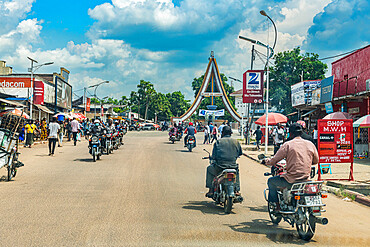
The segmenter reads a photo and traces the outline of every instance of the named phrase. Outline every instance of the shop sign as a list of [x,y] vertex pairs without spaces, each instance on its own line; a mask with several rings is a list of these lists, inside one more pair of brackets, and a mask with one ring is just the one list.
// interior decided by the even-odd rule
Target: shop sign
[[329,114],[335,112],[333,110],[333,106],[331,102],[327,102],[329,103],[325,103],[325,105],[326,113]]
[[318,122],[318,143],[319,163],[353,163],[353,120],[351,119],[332,120],[326,119],[319,119]]
[[321,83],[321,90],[320,103],[322,103],[331,102],[333,97],[333,76],[331,76],[327,78],[322,80]]
[[31,86],[31,81],[30,77],[25,78],[15,77],[0,77],[0,87],[3,88],[30,88]]
[[350,108],[348,109],[348,113],[352,114],[356,114],[360,112],[360,111],[359,107],[354,107],[356,108]]
[[305,103],[305,102],[304,83],[302,81],[291,86],[291,96],[292,104],[293,108],[295,106],[304,105]]
[[34,84],[34,96],[33,103],[36,104],[43,105],[44,103],[44,83],[41,81],[35,81]]
[[263,77],[264,71],[262,70],[247,70],[243,75],[243,103],[262,103],[263,101],[263,89],[264,87],[263,82],[264,78]]
[[320,98],[321,92],[321,88],[319,88],[312,91],[312,99],[311,103],[312,101],[311,105],[316,105],[320,104]]
[[90,98],[86,98],[86,111],[90,111],[91,101],[91,99]]

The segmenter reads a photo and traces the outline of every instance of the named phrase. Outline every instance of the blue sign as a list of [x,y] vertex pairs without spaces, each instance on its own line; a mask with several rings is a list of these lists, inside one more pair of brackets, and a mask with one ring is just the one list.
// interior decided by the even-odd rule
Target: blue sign
[[326,113],[329,114],[334,112],[333,109],[332,103],[330,102],[326,103],[325,102]]
[[327,78],[322,80],[321,83],[321,90],[320,103],[322,103],[331,102],[333,98],[333,76],[331,76]]

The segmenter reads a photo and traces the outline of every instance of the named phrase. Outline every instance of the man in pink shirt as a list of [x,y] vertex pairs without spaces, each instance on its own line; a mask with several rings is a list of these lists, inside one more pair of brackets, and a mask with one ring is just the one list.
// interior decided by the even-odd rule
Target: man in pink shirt
[[[303,130],[301,125],[297,123],[293,123],[289,128],[290,134],[293,139],[283,144],[273,158],[266,160],[266,164],[270,165],[274,165],[278,162],[285,158],[286,160],[286,173],[280,176],[276,176],[272,177],[268,180],[269,194],[269,201],[272,202],[278,203],[278,199],[277,190],[278,187],[290,187],[292,183],[308,181],[310,177],[311,166],[318,163],[319,159],[317,150],[313,143],[302,138]],[[280,209],[280,205],[277,205],[278,210]]]
[[73,121],[71,123],[72,133],[74,142],[74,146],[76,146],[77,140],[77,134],[79,130],[79,122],[75,119],[77,118],[73,118]]

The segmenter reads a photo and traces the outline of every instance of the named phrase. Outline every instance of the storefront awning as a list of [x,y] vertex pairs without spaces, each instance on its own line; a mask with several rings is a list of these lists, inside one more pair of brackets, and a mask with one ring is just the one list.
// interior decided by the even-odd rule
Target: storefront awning
[[302,114],[302,117],[306,116],[313,113],[314,112],[320,109],[318,108],[316,109],[314,109],[304,114]]
[[34,105],[40,110],[44,112],[49,114],[53,114],[54,112],[50,110],[45,106],[37,104]]
[[27,107],[27,106],[15,101],[5,100],[7,99],[1,99],[0,97],[0,102],[7,103],[5,104],[13,105],[19,107]]

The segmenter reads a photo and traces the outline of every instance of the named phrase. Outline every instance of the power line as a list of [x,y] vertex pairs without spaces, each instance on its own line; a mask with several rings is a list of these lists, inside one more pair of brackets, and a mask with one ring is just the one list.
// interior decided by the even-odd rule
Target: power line
[[360,49],[357,49],[347,52],[333,56],[328,57],[319,59],[317,60],[324,60],[334,58],[345,55],[352,53],[358,50],[362,49],[363,48],[358,48]]

